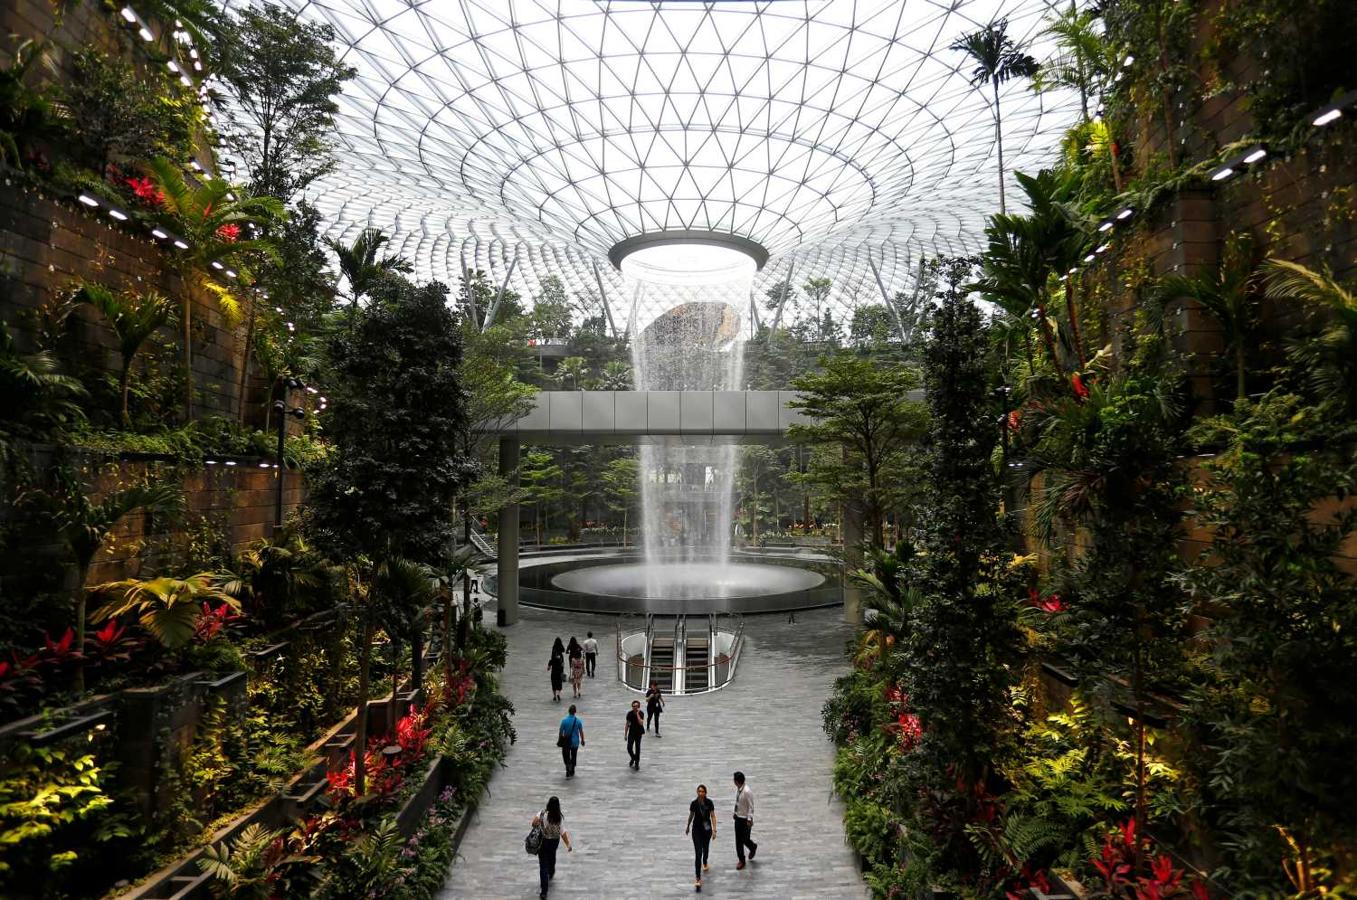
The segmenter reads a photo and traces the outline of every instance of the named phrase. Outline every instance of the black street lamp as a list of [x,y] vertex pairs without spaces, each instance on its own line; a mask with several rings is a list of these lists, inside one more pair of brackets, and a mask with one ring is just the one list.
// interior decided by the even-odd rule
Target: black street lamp
[[275,533],[281,531],[283,524],[283,503],[286,467],[284,456],[287,417],[291,416],[299,420],[305,418],[305,409],[301,407],[288,407],[288,390],[302,389],[306,386],[298,379],[290,377],[282,381],[282,397],[274,402],[273,408],[278,414],[276,463],[277,467],[277,478],[275,504]]

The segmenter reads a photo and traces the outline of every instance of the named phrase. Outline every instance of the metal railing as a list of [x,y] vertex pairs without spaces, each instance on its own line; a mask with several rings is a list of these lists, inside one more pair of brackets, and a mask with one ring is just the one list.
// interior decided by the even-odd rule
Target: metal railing
[[[706,662],[700,665],[687,665],[686,645],[690,634],[687,620],[694,617],[678,616],[674,625],[674,662],[670,664],[656,664],[651,655],[657,626],[655,614],[647,614],[645,627],[637,630],[630,616],[621,617],[618,622],[615,641],[618,678],[629,689],[644,693],[652,681],[664,681],[663,675],[669,675],[670,694],[699,694],[721,689],[734,678],[743,647],[744,619],[739,614],[705,615],[708,654]],[[694,679],[695,683],[705,681],[705,686],[693,690],[688,687],[688,672],[705,668],[705,679]],[[638,653],[624,649],[626,638],[644,637]],[[731,635],[731,642],[727,650],[718,653],[717,633]],[[678,662],[680,648],[683,648],[683,665]]]

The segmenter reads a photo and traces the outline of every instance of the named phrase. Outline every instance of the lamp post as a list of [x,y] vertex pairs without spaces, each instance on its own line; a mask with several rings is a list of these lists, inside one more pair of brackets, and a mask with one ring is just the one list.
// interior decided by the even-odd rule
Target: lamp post
[[276,463],[277,467],[277,478],[275,504],[275,516],[274,533],[280,532],[283,526],[283,502],[286,467],[284,457],[287,417],[291,416],[297,419],[305,419],[305,410],[301,407],[288,407],[289,390],[305,388],[305,385],[298,379],[290,377],[282,381],[282,397],[274,402],[273,408],[278,414]]

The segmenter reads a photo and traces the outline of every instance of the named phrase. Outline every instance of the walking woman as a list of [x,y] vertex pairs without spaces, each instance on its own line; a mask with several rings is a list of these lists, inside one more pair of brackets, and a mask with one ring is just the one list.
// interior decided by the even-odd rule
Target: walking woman
[[709,870],[708,859],[710,843],[716,834],[717,822],[714,804],[707,796],[707,789],[705,785],[698,785],[696,798],[691,802],[685,833],[691,833],[695,855],[695,880],[694,885],[697,892],[702,890],[702,873]]
[[531,825],[541,827],[543,838],[538,854],[540,883],[539,898],[546,898],[550,880],[554,877],[557,849],[563,840],[569,852],[573,852],[570,836],[563,826],[563,815],[558,797],[552,795],[543,811],[533,818]]
[[645,695],[647,700],[646,713],[646,730],[649,731],[653,720],[656,736],[660,738],[660,715],[664,707],[663,695],[656,682],[652,681]]
[[582,681],[585,671],[585,665],[582,650],[579,646],[574,644],[574,640],[572,636],[572,646],[576,648],[570,654],[569,662],[570,668],[570,680],[572,685],[573,697],[578,699],[582,697]]
[[550,673],[550,678],[554,701],[560,701],[564,680],[565,658],[565,649],[561,639],[557,636],[553,646],[547,668]]

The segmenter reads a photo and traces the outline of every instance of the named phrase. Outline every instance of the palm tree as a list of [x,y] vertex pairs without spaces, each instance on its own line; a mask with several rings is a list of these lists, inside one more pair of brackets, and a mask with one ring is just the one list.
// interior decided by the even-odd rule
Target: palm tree
[[1110,158],[1112,179],[1117,193],[1122,190],[1117,142],[1112,138],[1105,120],[1094,121],[1090,114],[1090,100],[1095,100],[1101,108],[1104,94],[1121,68],[1120,55],[1114,46],[1096,26],[1101,16],[1094,8],[1079,9],[1073,0],[1066,11],[1053,11],[1046,20],[1046,35],[1053,40],[1058,53],[1042,64],[1034,79],[1034,88],[1040,92],[1072,87],[1079,92],[1083,122],[1070,133],[1078,136],[1079,152],[1106,150]]
[[634,383],[632,368],[629,364],[621,360],[611,360],[605,364],[599,382],[599,388],[603,390],[620,391],[630,390]]
[[909,633],[911,612],[921,600],[918,591],[904,583],[905,561],[914,551],[908,544],[899,543],[893,552],[875,547],[867,547],[869,569],[858,570],[850,575],[851,582],[868,589],[871,594],[872,627],[864,636],[870,641],[875,641],[879,666],[884,673],[889,659],[889,648]]
[[53,354],[47,351],[25,354],[20,352],[5,322],[0,321],[0,432],[15,430],[29,434],[45,432],[84,421],[84,413],[77,401],[88,393],[79,380],[62,373],[60,363]]
[[235,612],[239,612],[239,603],[222,589],[220,576],[206,571],[181,579],[165,576],[146,580],[134,578],[100,585],[93,589],[97,593],[121,593],[121,597],[111,600],[96,611],[91,620],[96,623],[128,614],[135,615],[140,625],[157,639],[166,649],[175,650],[187,645],[193,636],[209,602],[220,602]]
[[237,566],[238,570],[223,586],[227,594],[246,602],[250,615],[271,624],[281,624],[286,614],[309,610],[308,601],[325,594],[326,588],[335,584],[339,571],[298,534],[290,528],[277,537],[260,541],[241,552]]
[[173,317],[174,305],[171,300],[153,291],[142,293],[129,290],[115,291],[103,285],[86,283],[78,290],[77,299],[94,307],[102,314],[117,337],[121,359],[119,383],[121,421],[124,428],[130,427],[129,398],[131,367],[137,354],[146,340]]
[[[155,483],[122,487],[109,492],[96,502],[69,472],[59,470],[56,480],[56,490],[44,497],[50,505],[51,520],[56,533],[71,552],[76,562],[75,607],[76,652],[82,652],[85,644],[87,596],[85,585],[95,556],[111,532],[123,518],[137,510],[153,514],[174,513],[183,507],[183,496],[178,486],[166,483]],[[78,664],[76,671],[76,691],[84,691],[83,664]]]
[[1221,264],[1192,277],[1177,275],[1166,277],[1160,283],[1161,295],[1165,300],[1184,297],[1192,299],[1220,324],[1226,350],[1234,360],[1236,400],[1240,401],[1246,398],[1246,354],[1248,341],[1254,325],[1256,279],[1252,240],[1246,235],[1234,235],[1227,241]]
[[[216,296],[228,320],[239,320],[240,302],[230,281],[248,283],[251,279],[250,267],[262,257],[278,261],[278,249],[267,238],[243,236],[253,228],[263,228],[287,215],[283,204],[274,197],[248,197],[227,181],[209,177],[191,187],[175,165],[162,157],[148,163],[155,183],[166,198],[160,215],[166,228],[179,232],[189,246],[173,258],[187,289],[194,273],[200,285]],[[187,420],[193,416],[192,300],[186,289],[181,300],[184,363],[187,371],[185,413]],[[249,310],[245,357],[242,365],[241,392],[248,376],[255,315],[253,294],[245,293]]]
[[[1072,205],[1079,185],[1076,173],[1044,170],[1035,177],[1020,173],[1016,176],[1028,198],[1031,212],[1026,215],[1000,213],[992,217],[986,229],[988,244],[981,261],[982,277],[969,286],[1023,322],[1035,311],[1042,340],[1053,365],[1062,365],[1048,311],[1051,284],[1079,262],[1090,244],[1089,232]],[[1073,283],[1064,281],[1070,342],[1082,368],[1085,358],[1073,297]]]
[[389,242],[389,238],[377,228],[367,228],[362,231],[349,246],[334,240],[326,240],[327,244],[338,258],[341,273],[350,287],[351,315],[356,314],[359,299],[367,295],[379,279],[393,273],[407,274],[413,271],[413,265],[401,256],[379,256],[382,246]]
[[1349,413],[1357,412],[1357,291],[1338,282],[1328,272],[1317,272],[1290,261],[1270,258],[1261,268],[1268,298],[1299,300],[1328,312],[1330,318],[1316,335],[1293,346],[1290,354],[1310,375],[1315,388],[1323,395],[1341,397]]
[[993,88],[996,143],[999,173],[999,190],[1001,213],[1006,212],[1002,136],[1002,126],[999,85],[1015,77],[1034,77],[1040,68],[1035,59],[1024,52],[1007,34],[1007,18],[993,22],[978,31],[962,36],[951,45],[950,49],[966,52],[975,64],[971,74],[972,85],[990,84]]
[[583,357],[573,356],[562,359],[555,373],[555,377],[563,386],[568,379],[573,389],[579,389],[580,383],[587,373],[588,363]]

